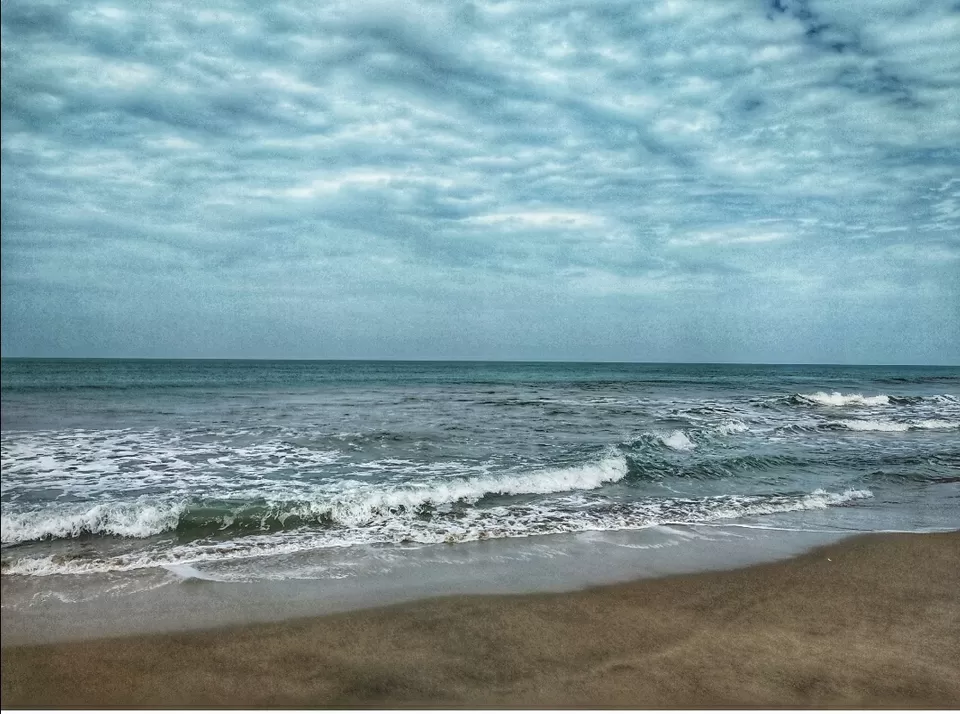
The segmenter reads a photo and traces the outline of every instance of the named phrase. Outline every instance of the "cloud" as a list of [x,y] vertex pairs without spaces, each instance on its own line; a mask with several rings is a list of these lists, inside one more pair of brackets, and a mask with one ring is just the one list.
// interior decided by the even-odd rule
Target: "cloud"
[[190,4],[93,0],[59,3],[11,0],[2,14],[2,181],[3,353],[14,354],[117,354],[201,356],[420,357],[956,362],[960,359],[960,271],[956,261],[960,220],[960,14],[946,5],[902,1],[839,6],[810,0],[706,4],[693,0],[530,3],[482,2]]
[[754,221],[750,224],[696,231],[682,236],[673,237],[668,240],[668,245],[682,247],[735,245],[768,243],[786,240],[800,232],[796,227],[791,231],[787,225],[782,229],[777,228],[778,221],[774,219]]

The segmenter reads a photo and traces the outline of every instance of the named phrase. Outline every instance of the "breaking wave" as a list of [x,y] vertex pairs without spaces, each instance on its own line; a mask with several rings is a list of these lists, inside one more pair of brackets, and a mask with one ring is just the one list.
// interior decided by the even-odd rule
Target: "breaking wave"
[[900,406],[930,404],[934,404],[942,406],[956,406],[960,403],[960,399],[951,394],[940,394],[928,396],[916,396],[879,394],[870,396],[859,393],[844,394],[837,391],[829,392],[820,391],[807,394],[798,393],[775,401],[796,406],[817,406],[840,407],[850,406],[867,407],[888,406],[895,405]]
[[4,545],[24,543],[34,541],[74,538],[86,535],[101,535],[131,538],[144,538],[176,528],[186,504],[182,502],[168,503],[150,503],[137,502],[130,504],[97,504],[81,510],[61,510],[49,509],[12,514],[4,514],[0,528],[0,539]]
[[722,435],[731,435],[748,432],[750,430],[748,426],[741,421],[730,420],[722,423],[713,429],[715,432]]
[[891,399],[888,395],[882,394],[871,396],[865,396],[861,394],[843,394],[839,392],[828,393],[822,391],[811,394],[796,394],[793,398],[795,403],[836,407],[852,405],[861,406],[877,406],[890,404]]
[[904,432],[912,430],[950,430],[960,428],[960,422],[955,422],[939,419],[927,419],[909,422],[902,422],[887,420],[847,419],[831,423],[852,431]]
[[675,451],[687,451],[695,449],[696,445],[682,430],[675,430],[669,433],[657,435],[662,444]]
[[627,459],[619,452],[594,463],[497,476],[472,478],[390,488],[361,485],[339,494],[324,494],[315,498],[232,503],[225,501],[158,501],[140,500],[127,504],[96,505],[86,508],[34,511],[3,516],[1,533],[4,544],[83,537],[87,535],[104,535],[131,538],[144,538],[171,531],[184,535],[227,532],[276,531],[310,524],[360,526],[377,518],[396,513],[414,513],[449,504],[475,502],[490,495],[538,495],[592,489],[623,479],[628,473]]
[[482,509],[469,507],[456,514],[441,514],[429,519],[417,518],[406,512],[396,513],[361,528],[342,528],[295,532],[280,537],[252,535],[235,541],[215,544],[199,541],[152,552],[141,552],[113,557],[85,558],[49,556],[23,558],[5,563],[4,572],[11,575],[79,574],[174,566],[192,563],[276,556],[323,548],[379,543],[405,543],[438,544],[592,531],[635,530],[664,525],[684,525],[703,524],[736,518],[830,508],[873,497],[870,490],[856,489],[834,492],[819,489],[805,494],[766,496],[729,495],[695,498],[648,499],[625,503],[615,503],[598,498],[582,500],[564,497],[536,505],[516,505]]

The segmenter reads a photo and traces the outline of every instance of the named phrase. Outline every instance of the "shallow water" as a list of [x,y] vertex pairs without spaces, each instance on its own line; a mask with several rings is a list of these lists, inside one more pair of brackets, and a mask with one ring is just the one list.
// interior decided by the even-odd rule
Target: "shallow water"
[[463,594],[500,594],[572,590],[641,578],[727,569],[785,558],[844,537],[837,531],[772,531],[713,525],[709,526],[658,526],[640,530],[591,532],[465,542],[454,545],[374,545],[303,553],[274,562],[272,573],[286,572],[286,577],[221,577],[203,565],[183,564],[164,569],[148,568],[132,571],[38,577],[3,576],[2,609],[3,646],[204,628],[314,616],[439,596]]

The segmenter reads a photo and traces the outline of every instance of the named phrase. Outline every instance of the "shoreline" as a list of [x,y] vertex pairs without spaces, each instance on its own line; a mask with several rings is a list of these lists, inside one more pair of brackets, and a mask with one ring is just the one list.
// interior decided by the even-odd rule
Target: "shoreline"
[[[33,577],[5,574],[0,582],[4,606],[0,611],[0,622],[4,634],[2,646],[50,644],[115,637],[193,631],[306,618],[459,595],[515,595],[568,592],[665,576],[720,571],[784,560],[847,537],[850,533],[704,526],[658,526],[635,531],[605,531],[431,545],[408,548],[390,545],[306,553],[302,561],[246,561],[248,572],[257,574],[251,579],[230,580],[211,568],[159,569],[102,575]],[[285,577],[305,564],[323,569],[314,577],[305,579]],[[278,566],[284,577],[272,579],[270,569]],[[348,577],[323,578],[324,571]]]
[[514,595],[451,595],[336,614],[211,629],[2,648],[2,691],[4,707],[226,706],[263,707],[368,706],[598,706],[627,707],[810,706],[956,706],[960,701],[960,684],[950,663],[960,661],[960,596],[948,573],[960,572],[960,531],[932,534],[870,534],[831,544],[791,559],[737,569],[639,580],[569,592]]

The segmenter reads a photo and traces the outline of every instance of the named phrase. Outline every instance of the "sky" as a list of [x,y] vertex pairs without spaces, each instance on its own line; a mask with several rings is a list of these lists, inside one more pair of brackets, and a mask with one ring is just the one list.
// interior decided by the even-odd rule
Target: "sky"
[[940,1],[593,0],[440,2],[154,2],[142,0],[3,0],[2,16],[2,356],[381,359],[469,359],[960,364],[960,4]]

